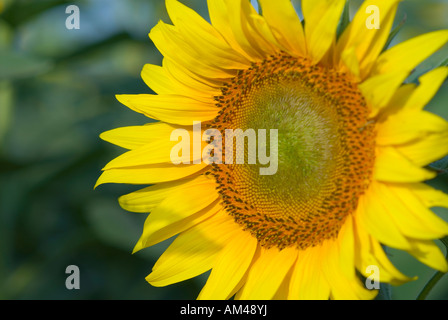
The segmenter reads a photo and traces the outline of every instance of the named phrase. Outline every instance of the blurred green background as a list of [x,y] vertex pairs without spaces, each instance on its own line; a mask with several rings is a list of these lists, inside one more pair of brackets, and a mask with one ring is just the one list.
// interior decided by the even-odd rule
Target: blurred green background
[[[206,277],[204,276],[164,288],[152,288],[144,279],[170,240],[132,255],[132,248],[140,236],[146,215],[125,212],[118,206],[117,197],[139,188],[135,186],[104,185],[92,190],[103,166],[124,151],[98,139],[101,132],[121,126],[140,125],[150,121],[142,115],[132,112],[115,100],[115,94],[153,93],[140,78],[140,71],[145,63],[160,64],[162,57],[146,35],[159,19],[169,22],[163,0],[95,0],[73,1],[39,0],[0,1],[0,299],[195,299]],[[448,27],[448,1],[429,1],[407,0],[400,5],[397,23],[407,14],[406,23],[394,43],[423,33]],[[406,275],[419,275],[418,281],[393,289],[393,299],[414,299],[433,272],[403,252],[390,250],[391,259]],[[448,120],[448,83],[445,84],[427,108]],[[65,287],[66,267],[72,264],[77,265],[81,271],[80,290],[69,290]],[[67,5],[76,4],[80,10],[80,29],[68,30],[65,26]],[[444,48],[415,70],[420,74],[438,65],[448,57],[448,48]],[[431,292],[430,299],[448,299],[448,275]],[[208,19],[205,0],[181,0]],[[442,174],[430,183],[448,192],[448,174]],[[448,211],[440,209],[436,212],[446,219]],[[353,1],[353,10],[361,1]]]

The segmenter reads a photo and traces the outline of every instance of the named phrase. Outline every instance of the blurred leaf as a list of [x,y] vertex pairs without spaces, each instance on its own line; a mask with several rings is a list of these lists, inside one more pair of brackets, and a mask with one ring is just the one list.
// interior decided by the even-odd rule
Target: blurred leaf
[[0,0],[0,14],[5,10],[12,4],[13,0]]
[[[59,5],[71,3],[67,0],[41,0],[37,1],[21,0],[15,0],[10,4],[2,14],[2,18],[12,26],[14,27],[26,22],[30,20],[39,15],[45,11],[51,8]],[[7,4],[11,1],[7,1],[6,4]]]
[[12,30],[9,25],[8,25],[4,22],[0,20],[0,48],[6,48],[10,47],[12,42],[13,34]]
[[350,23],[350,6],[349,1],[346,1],[346,3],[343,10],[342,17],[338,26],[337,31],[337,38],[339,38]]
[[431,164],[430,167],[431,168],[435,170],[440,174],[447,174],[448,172],[448,156],[445,157]]
[[448,58],[444,60],[439,66],[440,67],[444,66],[448,66]]
[[52,63],[45,59],[41,59],[34,57],[32,57],[9,50],[4,49],[0,51],[0,80],[8,80],[22,78],[26,78],[40,74],[46,72],[51,69]]
[[389,35],[389,36],[383,49],[383,51],[387,50],[394,39],[400,31],[405,24],[407,19],[407,15],[405,14],[403,18],[397,26],[393,29]]
[[3,82],[0,81],[0,150],[2,149],[4,137],[10,125],[11,119],[11,112],[13,100],[13,92],[12,87],[10,83],[5,81]]
[[89,205],[87,212],[87,219],[98,236],[106,243],[115,247],[126,250],[130,253],[135,245],[142,230],[142,221],[138,215],[131,215],[120,209],[116,200],[106,199],[97,199]]
[[375,299],[376,300],[391,300],[391,285],[387,283],[381,283],[379,292]]
[[84,58],[92,53],[100,50],[105,48],[109,48],[112,45],[131,39],[130,35],[126,32],[122,32],[117,34],[111,35],[111,36],[86,46],[82,47],[75,51],[63,56],[56,58],[55,62],[60,63],[69,61],[73,61],[77,59]]

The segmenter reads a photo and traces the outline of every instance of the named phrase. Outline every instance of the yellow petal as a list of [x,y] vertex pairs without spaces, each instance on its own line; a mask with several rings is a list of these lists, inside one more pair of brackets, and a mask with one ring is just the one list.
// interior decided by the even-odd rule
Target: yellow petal
[[185,125],[192,125],[194,120],[203,122],[211,120],[215,118],[219,110],[213,104],[201,102],[188,97],[177,95],[158,95],[141,94],[137,95],[117,95],[116,98],[123,104],[133,110],[154,119],[174,124]]
[[[192,127],[182,128],[172,127],[172,131],[168,132],[166,136],[162,137],[160,133],[158,139],[150,142],[140,147],[122,154],[109,162],[102,170],[107,170],[126,167],[131,167],[158,164],[161,163],[175,163],[174,160],[178,161],[185,164],[194,163],[197,161],[202,161],[202,151],[208,144],[208,142],[202,140],[202,131],[198,131],[198,138],[200,139],[200,143],[194,141],[195,140],[195,134],[192,129]],[[182,136],[182,142],[187,145],[181,150],[186,152],[184,154],[180,155],[175,159],[172,158],[172,150],[177,144],[181,143],[176,136],[175,140],[171,141],[171,135],[176,129],[185,130],[184,132],[188,133],[188,137]],[[195,152],[196,144],[198,145],[199,152]]]
[[330,295],[330,287],[322,272],[322,251],[319,245],[300,252],[299,253],[297,260],[293,268],[293,273],[291,277],[289,292],[289,299],[310,300],[328,300]]
[[380,276],[381,282],[390,283],[393,285],[400,285],[415,279],[407,277],[398,270],[390,261],[380,243],[373,237],[357,222],[357,219],[355,215],[355,225],[356,265],[359,272],[367,278],[371,274],[367,271],[369,266],[377,266],[380,271]]
[[265,300],[272,299],[297,257],[297,248],[287,248],[280,251],[276,248],[266,249],[262,246],[260,255],[250,268],[246,282],[240,292],[238,298],[242,300],[252,299],[257,300]]
[[122,127],[107,131],[100,134],[100,138],[108,142],[130,150],[136,149],[145,145],[155,140],[162,139],[166,139],[176,127],[172,126],[168,124],[156,122],[157,123],[152,123],[142,126],[136,126]]
[[434,178],[436,174],[415,164],[401,154],[393,147],[378,147],[374,170],[374,176],[376,180],[388,182],[418,182]]
[[429,208],[436,207],[441,207],[448,208],[448,195],[441,191],[433,188],[423,183],[416,183],[414,184],[404,185],[404,187],[408,187],[412,191],[414,195],[416,195],[425,206]]
[[305,31],[306,39],[309,55],[312,61],[317,63],[321,60],[336,38],[336,30],[345,4],[345,0],[302,0],[302,7],[305,23]]
[[441,238],[448,234],[448,224],[438,217],[428,209],[408,190],[398,185],[377,183],[375,192],[378,197],[377,200],[382,203],[386,214],[393,220],[404,235],[411,238],[429,240]]
[[429,133],[448,132],[448,122],[442,118],[429,112],[423,111],[405,111],[403,112],[399,112],[388,117],[386,121],[377,125],[378,131],[376,143],[383,146],[388,145],[396,145],[406,143],[419,138],[425,138]]
[[120,206],[125,210],[132,212],[143,213],[148,213],[161,202],[166,198],[170,196],[170,194],[176,190],[187,190],[206,179],[204,175],[200,175],[190,178],[186,178],[164,183],[160,183],[135,191],[122,196],[119,199]]
[[[209,78],[199,75],[192,70],[189,70],[190,66],[185,67],[178,61],[167,58],[163,58],[163,68],[166,69],[167,74],[173,79],[175,79],[195,92],[201,97],[201,102],[203,97],[210,97],[221,94],[220,88],[221,88],[226,79],[214,78]],[[216,94],[216,91],[219,91],[219,94]]]
[[360,197],[356,213],[357,221],[362,229],[365,230],[381,243],[391,247],[406,250],[411,248],[411,247],[408,241],[396,224],[392,217],[389,216],[382,203],[377,200],[379,196],[374,185],[378,182],[372,182],[369,188],[364,196]]
[[229,299],[246,273],[254,257],[257,246],[257,239],[248,233],[241,230],[241,232],[235,234],[235,236],[226,245],[217,258],[210,275],[198,298],[207,300]]
[[376,61],[372,71],[373,75],[399,72],[400,71],[407,73],[409,73],[419,64],[443,46],[448,40],[448,30],[441,30],[432,32],[419,36],[398,44],[380,55]]
[[[172,190],[171,194],[159,203],[151,212],[145,221],[143,233],[138,244],[138,248],[148,247],[165,240],[187,228],[187,224],[190,224],[194,219],[188,219],[193,215],[200,212],[201,216],[209,212],[217,213],[219,206],[215,203],[219,196],[215,188],[215,182],[211,179],[209,179],[204,176],[200,176],[192,181],[189,185],[189,188],[183,187]],[[207,208],[205,212],[200,211]],[[197,216],[193,218],[201,218]]]
[[373,117],[382,109],[388,105],[397,90],[408,76],[408,72],[397,72],[395,73],[391,73],[383,74],[375,76],[369,78],[358,86],[370,106],[372,110],[371,115]]
[[152,286],[164,286],[183,281],[199,275],[212,268],[219,253],[228,241],[241,231],[239,227],[227,213],[222,213],[214,216],[204,221],[198,225],[180,234],[160,257],[154,266],[151,274],[145,278]]
[[423,183],[413,183],[411,184],[393,184],[389,186],[396,194],[400,196],[402,200],[408,207],[413,209],[413,213],[419,216],[419,218],[424,219],[426,224],[431,224],[435,230],[435,232],[441,232],[440,237],[436,235],[437,239],[448,234],[448,223],[443,220],[429,210],[425,210],[425,208],[440,207],[448,207],[448,195],[441,191],[433,188]]
[[[179,203],[178,208],[174,210],[168,210],[169,207],[168,200],[161,202],[151,213],[145,223],[143,233],[133,250],[134,253],[144,248],[149,247],[168,239],[188,229],[197,225],[203,221],[213,216],[222,209],[221,205],[216,202],[210,202],[216,200],[217,195],[214,195],[215,200],[211,200],[213,197],[213,191],[211,196],[205,198],[202,202],[198,202],[184,207],[187,209],[181,213],[181,207],[186,204],[179,202],[184,199],[178,199]],[[171,202],[174,202],[171,197]],[[206,205],[209,201],[210,204]]]
[[448,272],[448,265],[446,260],[439,247],[435,243],[434,241],[430,241],[416,240],[412,239],[410,241],[412,245],[412,249],[408,252],[421,262],[427,265],[432,268],[440,271],[445,273]]
[[415,90],[417,85],[413,83],[408,83],[400,86],[395,92],[392,96],[390,100],[387,104],[382,110],[376,109],[372,112],[370,116],[373,117],[380,111],[378,115],[378,122],[384,122],[387,118],[389,116],[396,113],[401,111]]
[[413,141],[406,144],[397,146],[397,150],[407,158],[414,164],[418,166],[425,166],[433,162],[442,158],[448,154],[448,131],[441,133],[434,133],[424,137],[417,141]]
[[166,1],[167,10],[172,21],[187,43],[194,43],[194,47],[200,57],[208,61],[212,64],[218,67],[228,69],[244,69],[250,66],[250,61],[232,49],[218,32],[196,12],[175,0]]
[[144,230],[143,234],[134,247],[132,254],[143,249],[154,245],[170,238],[201,223],[205,220],[215,215],[222,210],[222,206],[218,202],[214,202],[208,206],[192,214],[183,217],[179,220],[162,228],[157,230],[153,230],[151,233]]
[[[360,66],[360,78],[363,79],[368,75],[376,59],[383,49],[386,42],[395,17],[396,10],[400,0],[369,0],[364,2],[355,15],[352,21],[341,36],[338,42],[336,51],[344,62],[345,51],[354,49],[356,58],[359,62]],[[368,9],[373,5],[378,9],[379,15],[380,29],[369,29],[366,25],[366,21],[371,14]]]
[[[171,163],[170,154],[172,148],[179,142],[161,139],[152,142],[141,147],[125,153],[117,157],[109,162],[102,170],[106,170],[126,167],[130,167],[162,163]],[[184,162],[192,160],[190,155],[189,157],[182,157]]]
[[249,12],[248,17],[250,17],[249,21],[250,27],[258,34],[257,41],[260,43],[266,54],[273,54],[279,51],[287,51],[286,47],[283,46],[277,39],[274,32],[266,20],[264,16],[260,16],[249,3],[247,11]]
[[353,218],[352,216],[348,216],[345,221],[339,232],[337,244],[339,252],[339,256],[340,268],[343,273],[346,277],[350,279],[355,277],[355,271],[354,264],[355,266],[354,247],[355,247],[354,240],[354,233]]
[[167,76],[165,71],[162,67],[155,65],[149,64],[145,64],[141,72],[141,76],[143,80],[155,93],[160,94],[172,94],[176,92],[173,81]]
[[252,50],[249,47],[249,52],[246,52],[239,43],[233,33],[229,17],[234,14],[231,13],[225,1],[223,0],[207,0],[207,4],[208,6],[210,19],[213,26],[223,37],[229,44],[232,48],[251,61],[255,57],[259,57],[257,52]]
[[229,13],[228,19],[232,32],[234,38],[242,50],[252,57],[251,61],[264,59],[267,51],[264,50],[271,51],[269,47],[263,47],[262,43],[264,42],[254,29],[251,23],[250,9],[251,5],[248,1],[242,0],[230,0],[226,1],[227,9]]
[[348,48],[342,52],[341,59],[344,63],[344,64],[351,74],[355,76],[357,78],[355,79],[360,79],[361,76],[360,71],[360,66],[358,58],[356,55],[355,47],[351,47],[349,48]]
[[294,265],[293,266],[286,275],[283,280],[272,299],[273,300],[287,300],[289,295],[289,288],[291,280],[291,277]]
[[196,89],[192,83],[193,79],[189,78],[187,83],[182,83],[176,78],[171,75],[168,69],[160,66],[150,64],[146,64],[142,69],[141,76],[144,82],[157,94],[181,94],[192,97],[197,100],[205,102],[210,102],[212,96],[220,95],[220,91],[215,88],[202,84],[199,88],[196,84]]
[[261,0],[260,3],[263,10],[263,15],[273,31],[276,38],[283,46],[287,48],[290,53],[296,56],[306,56],[307,51],[304,33],[301,22],[290,0],[280,0],[276,1],[268,0]]
[[219,32],[196,12],[195,11],[176,0],[166,0],[166,5],[168,13],[172,22],[175,26],[181,25],[180,29],[184,29],[188,30],[188,34],[198,32],[200,36],[204,38],[209,42],[218,43],[222,44],[224,39]]
[[174,26],[166,24],[160,21],[150,32],[149,36],[157,48],[164,57],[177,61],[186,68],[192,68],[193,65],[196,73],[205,77],[216,78],[223,78],[232,77],[237,72],[216,65],[201,56],[201,52],[205,49],[197,47],[182,37],[178,30]]
[[404,110],[419,110],[423,109],[436,93],[447,77],[448,75],[448,67],[439,67],[425,74],[418,79],[420,84],[412,94],[404,106]]
[[[417,277],[409,277],[400,272],[390,261],[385,252],[381,244],[377,240],[372,237],[370,237],[372,248],[372,254],[375,259],[375,263],[371,263],[368,265],[375,265],[379,266],[380,270],[381,281],[384,282],[390,283],[393,285],[400,285],[417,279]],[[364,270],[365,275],[365,269]]]
[[[339,243],[342,239],[338,237],[340,239],[325,241],[322,246],[323,252],[323,258],[322,269],[331,289],[331,298],[338,300],[348,300],[369,299],[373,299],[377,294],[375,290],[367,290],[355,274],[354,259],[354,249],[351,245],[347,247]],[[349,262],[344,261],[341,255],[341,250],[346,251],[345,257],[349,252],[350,246],[352,250],[350,260]],[[349,236],[349,232],[353,233],[353,231],[349,231],[345,236]],[[350,274],[348,272],[350,268]],[[349,243],[352,242],[350,239]]]
[[186,165],[182,164],[176,165],[169,163],[162,163],[164,164],[151,165],[136,167],[113,169],[108,170],[103,172],[96,183],[95,188],[100,185],[106,183],[144,184],[153,184],[181,179],[196,174],[208,166],[204,163],[198,164]]

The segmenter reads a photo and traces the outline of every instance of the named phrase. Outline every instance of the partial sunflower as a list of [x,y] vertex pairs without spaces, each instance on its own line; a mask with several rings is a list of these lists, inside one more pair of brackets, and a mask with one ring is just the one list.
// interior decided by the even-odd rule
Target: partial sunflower
[[[178,235],[161,256],[146,279],[153,286],[165,286],[191,278],[211,270],[208,280],[199,295],[200,299],[312,299],[372,299],[378,292],[366,289],[358,274],[369,276],[368,265],[379,267],[381,283],[400,284],[412,280],[396,269],[386,256],[382,245],[407,251],[420,261],[437,270],[447,271],[447,263],[434,240],[448,235],[448,224],[431,211],[431,207],[448,207],[448,196],[422,182],[437,176],[434,172],[424,167],[448,153],[448,123],[438,116],[423,110],[447,76],[448,68],[440,67],[421,76],[418,84],[404,82],[416,66],[448,42],[448,30],[437,31],[422,35],[383,51],[391,29],[399,0],[366,0],[339,38],[336,34],[345,0],[301,0],[301,10],[306,23],[301,22],[290,0],[260,0],[263,15],[258,14],[248,0],[208,0],[211,24],[191,9],[174,0],[166,0],[166,6],[173,25],[160,22],[150,31],[150,37],[164,57],[163,66],[145,65],[141,77],[156,94],[118,95],[118,100],[130,108],[158,121],[141,126],[119,128],[103,133],[100,138],[130,150],[107,164],[97,183],[121,183],[151,185],[144,189],[122,196],[118,202],[128,211],[150,213],[145,223],[143,233],[133,251],[137,251]],[[182,128],[192,140],[194,121],[202,122],[202,129],[278,129],[278,170],[273,175],[259,175],[260,164],[197,163],[192,155],[183,155],[184,163],[173,164],[169,155],[178,141],[170,141],[173,130]],[[366,28],[366,7],[376,5],[381,15],[381,28],[373,29]]]

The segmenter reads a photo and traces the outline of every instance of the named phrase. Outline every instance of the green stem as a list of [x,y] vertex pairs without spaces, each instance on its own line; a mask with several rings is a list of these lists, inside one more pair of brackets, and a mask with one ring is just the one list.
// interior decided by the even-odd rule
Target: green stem
[[[425,300],[428,295],[437,283],[445,274],[444,272],[438,271],[433,276],[425,286],[418,296],[416,300]],[[448,237],[447,237],[440,239],[441,241],[444,245],[446,249],[445,258],[448,262]]]

